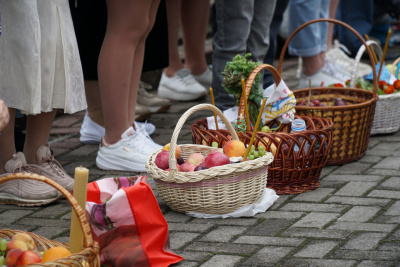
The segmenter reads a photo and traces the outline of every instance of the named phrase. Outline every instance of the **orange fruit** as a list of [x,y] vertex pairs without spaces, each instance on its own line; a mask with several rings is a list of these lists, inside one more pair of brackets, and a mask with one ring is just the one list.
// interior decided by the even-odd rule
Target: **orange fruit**
[[44,252],[42,259],[42,262],[46,262],[55,260],[67,257],[67,256],[71,255],[71,253],[67,248],[63,247],[53,247]]

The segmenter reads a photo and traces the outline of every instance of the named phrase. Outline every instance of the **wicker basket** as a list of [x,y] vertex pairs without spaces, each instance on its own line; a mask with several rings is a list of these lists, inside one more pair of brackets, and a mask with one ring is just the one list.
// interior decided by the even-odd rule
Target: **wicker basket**
[[[291,124],[284,124],[280,125],[276,132],[265,132],[257,131],[254,143],[255,147],[262,145],[266,151],[274,152],[274,160],[270,165],[268,177],[267,187],[275,190],[277,194],[297,194],[308,191],[312,191],[320,186],[319,180],[321,171],[326,162],[327,158],[332,142],[332,137],[333,123],[330,119],[304,116],[296,116],[296,118],[300,118],[306,121],[306,130],[298,133],[290,133],[291,128]],[[212,142],[218,142],[219,146],[223,147],[224,143],[230,139],[229,131],[223,130],[216,130],[208,129],[207,118],[194,122],[191,129],[194,143],[211,145]],[[272,73],[275,83],[279,83],[281,79],[279,73],[271,65],[263,64],[253,70],[246,83],[246,97],[248,97],[254,80],[258,73],[264,69],[268,69]],[[246,144],[249,144],[253,131],[248,131],[244,133],[239,133],[239,139]],[[241,99],[238,117],[244,117],[244,99]],[[275,119],[267,124],[270,128],[275,128],[279,124]],[[295,151],[296,145],[300,152]],[[325,144],[322,146],[317,144]]]
[[[171,138],[169,160],[170,171],[165,171],[159,168],[155,164],[155,159],[160,150],[157,151],[151,155],[146,165],[146,170],[153,178],[155,182],[157,191],[164,202],[173,210],[184,213],[191,212],[196,212],[214,214],[223,214],[232,212],[248,204],[256,203],[260,198],[265,188],[267,181],[268,165],[273,161],[273,157],[271,153],[267,153],[260,158],[239,163],[234,163],[193,172],[178,172],[175,156],[175,149],[178,135],[184,123],[189,116],[195,112],[201,110],[209,110],[214,112],[220,116],[229,129],[231,135],[234,140],[239,140],[235,131],[221,111],[213,105],[207,104],[201,104],[193,107],[184,113],[178,122]],[[185,159],[191,154],[197,152],[206,156],[215,148],[210,146],[187,144],[180,145],[182,152],[181,156]]]
[[[374,119],[372,125],[371,131],[371,135],[380,134],[386,134],[396,132],[400,129],[400,93],[394,93],[396,94],[378,95],[378,100],[376,104]],[[365,46],[361,46],[356,55],[355,60],[355,64],[351,79],[351,87],[355,87],[356,78],[356,74],[360,60],[365,51]],[[367,46],[374,46],[377,53],[378,59],[381,59],[383,53],[381,48],[378,43],[372,40],[366,41]],[[400,60],[396,60],[392,65],[396,66]]]
[[[333,137],[333,144],[327,160],[326,165],[343,165],[357,160],[365,155],[368,145],[376,104],[378,98],[376,93],[377,89],[376,72],[373,72],[374,84],[374,88],[372,92],[367,90],[354,88],[326,87],[314,87],[310,89],[302,89],[294,91],[295,96],[298,103],[303,99],[307,100],[310,92],[312,99],[318,99],[323,103],[331,104],[335,99],[339,97],[346,101],[347,106],[327,106],[323,107],[309,106],[296,106],[296,111],[299,115],[314,116],[329,118],[334,122]],[[331,22],[346,27],[358,37],[364,45],[373,65],[372,53],[362,37],[351,27],[347,24],[334,19],[317,19],[308,22],[299,27],[289,36],[282,49],[279,61],[278,70],[280,74],[282,71],[282,64],[286,50],[290,41],[298,31],[310,24],[318,22]]]
[[[54,187],[66,197],[75,212],[80,223],[83,234],[83,249],[80,253],[76,253],[64,258],[52,261],[28,265],[29,266],[56,266],[60,267],[73,266],[88,266],[100,266],[99,246],[92,238],[90,227],[86,219],[86,215],[85,214],[76,200],[67,190],[52,180],[44,176],[28,173],[15,173],[0,178],[0,184],[15,179],[29,179],[44,182]],[[69,248],[68,244],[50,240],[30,232],[24,232],[31,236],[35,242],[35,250],[42,253],[52,247],[59,246]],[[0,237],[5,238],[11,238],[17,233],[19,233],[23,231],[16,230],[2,229],[0,232]]]

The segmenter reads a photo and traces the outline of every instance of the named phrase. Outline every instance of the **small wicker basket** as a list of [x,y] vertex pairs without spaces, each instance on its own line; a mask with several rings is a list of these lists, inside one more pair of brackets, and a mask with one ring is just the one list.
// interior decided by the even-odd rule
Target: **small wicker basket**
[[[267,153],[262,157],[256,159],[238,163],[234,163],[193,172],[179,172],[177,169],[177,162],[175,158],[175,148],[177,144],[177,138],[184,123],[190,115],[199,110],[209,110],[215,112],[223,121],[228,128],[233,140],[239,140],[235,131],[227,119],[219,109],[212,105],[208,104],[201,104],[193,107],[184,113],[178,122],[172,136],[170,144],[169,163],[170,171],[165,171],[157,167],[154,160],[161,149],[151,155],[146,165],[146,170],[153,178],[155,182],[157,191],[164,202],[173,210],[184,213],[191,212],[196,212],[212,214],[223,214],[232,212],[246,205],[256,203],[263,194],[267,181],[268,166],[273,160],[272,153]],[[184,144],[180,145],[182,152],[181,156],[185,159],[191,154],[197,152],[206,156],[216,148],[208,146],[202,145]]]
[[[376,104],[374,119],[372,125],[371,131],[371,135],[380,134],[385,134],[397,132],[400,128],[400,93],[395,93],[391,94],[383,95],[378,95],[378,100]],[[355,58],[355,63],[354,70],[352,74],[350,87],[355,87],[356,78],[355,76],[357,72],[359,61],[360,63],[361,58],[365,51],[365,46],[361,46],[358,51]],[[374,46],[378,59],[381,59],[383,54],[382,50],[378,43],[372,40],[370,40],[365,42],[369,46]],[[396,67],[400,60],[396,60],[393,64]]]
[[[0,178],[0,184],[15,179],[27,179],[40,181],[49,184],[55,188],[65,196],[71,205],[74,212],[75,212],[80,223],[83,234],[83,249],[81,252],[72,254],[70,256],[57,260],[27,265],[32,267],[47,266],[55,266],[62,267],[73,266],[82,267],[89,266],[94,267],[100,266],[99,246],[92,238],[90,227],[86,219],[86,216],[76,199],[64,188],[52,180],[44,176],[28,173],[16,173],[1,177]],[[31,236],[35,242],[35,250],[39,252],[47,251],[49,248],[57,246],[68,248],[68,244],[50,240],[30,232],[24,232]],[[12,238],[16,233],[20,233],[24,231],[3,229],[0,232],[0,237],[5,238]]]
[[[333,144],[327,160],[326,165],[343,165],[357,160],[365,155],[368,145],[369,138],[374,117],[376,103],[378,99],[377,94],[377,86],[376,73],[374,70],[373,74],[374,80],[373,84],[374,88],[372,92],[367,90],[354,88],[328,87],[316,87],[298,90],[294,91],[297,102],[300,103],[303,99],[308,100],[310,92],[313,99],[318,99],[321,103],[330,104],[337,98],[341,98],[346,101],[347,106],[296,106],[296,113],[305,116],[315,116],[320,117],[329,118],[334,122],[333,133]],[[355,34],[365,46],[371,60],[371,64],[374,65],[371,51],[360,34],[347,24],[343,22],[333,19],[317,19],[308,22],[302,25],[298,28],[289,36],[282,49],[280,56],[278,68],[279,73],[281,73],[283,60],[289,43],[294,36],[302,29],[310,24],[320,22],[331,22],[345,27]]]

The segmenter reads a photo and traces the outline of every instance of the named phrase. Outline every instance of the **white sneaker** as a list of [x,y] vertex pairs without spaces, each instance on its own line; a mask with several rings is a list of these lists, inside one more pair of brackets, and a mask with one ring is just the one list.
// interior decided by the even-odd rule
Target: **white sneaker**
[[199,75],[193,75],[193,76],[197,81],[198,82],[207,89],[211,87],[212,77],[212,73],[211,69],[207,67],[206,71]]
[[163,73],[162,74],[158,90],[158,94],[160,97],[167,98],[180,101],[189,101],[193,100],[198,99],[207,95],[207,90],[200,84],[199,84],[191,74],[189,70],[184,68],[176,72],[174,76],[169,77]]
[[131,126],[121,135],[121,139],[117,143],[105,146],[101,145],[100,146],[96,159],[96,164],[98,168],[105,170],[131,171],[136,172],[146,172],[145,166],[150,155],[158,149],[156,145],[149,137],[144,134],[146,132],[141,128],[137,127],[136,132]]
[[[80,142],[84,144],[100,144],[101,140],[101,139],[105,134],[105,128],[98,124],[92,120],[90,118],[86,112],[80,131]],[[154,133],[156,129],[155,125],[146,121],[147,122],[136,122],[137,125],[142,128],[144,127],[145,131],[150,135]]]
[[[354,70],[355,64],[355,59],[349,57],[350,51],[343,45],[337,40],[335,40],[334,43],[333,48],[330,49],[326,54],[326,60],[327,60],[333,65],[339,66],[339,67],[344,69],[351,74]],[[371,73],[372,72],[372,68],[370,65],[360,62],[359,63],[356,76],[357,77],[362,77]]]
[[147,89],[151,89],[153,87],[152,86],[141,81],[140,80],[139,87],[137,98],[137,104],[147,107],[150,111],[152,113],[164,112],[165,111],[169,109],[171,104],[169,100],[165,98],[158,97],[157,95],[147,92]]
[[344,85],[345,85],[345,81],[348,79],[345,73],[340,72],[337,70],[327,62],[326,61],[324,66],[314,74],[310,76],[306,76],[303,72],[300,74],[299,85],[298,87],[302,89],[307,88],[309,88],[309,81],[311,78],[311,87],[320,87],[321,85],[325,87],[331,84],[340,83]]

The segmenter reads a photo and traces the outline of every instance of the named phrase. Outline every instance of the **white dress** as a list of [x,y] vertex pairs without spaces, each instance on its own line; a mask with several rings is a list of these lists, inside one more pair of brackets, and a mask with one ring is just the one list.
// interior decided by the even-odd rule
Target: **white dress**
[[82,68],[70,11],[68,0],[0,0],[1,20],[2,32],[0,38],[0,96],[8,107],[19,109],[26,114],[35,114],[52,111],[52,109],[63,109],[65,113],[73,113],[85,109],[87,105],[85,95]]

